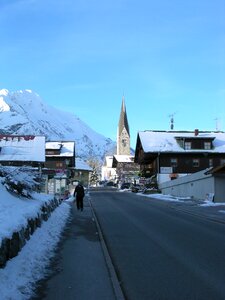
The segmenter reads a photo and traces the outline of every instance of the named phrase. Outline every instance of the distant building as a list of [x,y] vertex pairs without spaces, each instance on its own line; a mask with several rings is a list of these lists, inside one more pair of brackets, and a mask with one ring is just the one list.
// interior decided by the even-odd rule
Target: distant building
[[130,140],[130,133],[129,126],[126,109],[124,95],[122,98],[122,103],[119,120],[117,132],[117,154],[112,156],[106,156],[105,159],[104,164],[102,167],[102,180],[111,180],[118,183],[128,181],[132,182],[139,172],[139,165],[134,162],[134,156],[131,155]]
[[106,156],[104,162],[104,163],[102,167],[102,180],[111,181],[117,180],[116,179],[116,168],[113,168],[113,156]]
[[139,165],[135,163],[134,162],[134,156],[128,155],[115,155],[114,154],[113,159],[112,167],[116,169],[116,177],[118,181],[123,182],[132,182],[138,177],[139,171]]
[[84,186],[88,186],[89,184],[89,176],[90,174],[93,170],[87,163],[80,158],[76,158],[76,165],[74,171],[73,177],[71,179],[71,183],[75,184],[77,182],[81,182]]
[[71,179],[73,177],[75,166],[75,141],[52,141],[50,142],[46,142],[45,149],[45,157],[46,155],[45,168],[43,169],[43,173],[46,177],[46,186],[47,184],[46,191],[49,193],[63,193],[67,189]]
[[112,167],[112,168],[116,170],[116,175],[115,177],[117,182],[124,182],[128,181],[132,182],[137,175],[139,171],[139,165],[134,163],[134,156],[131,155],[130,146],[130,133],[129,126],[126,109],[124,96],[123,95],[121,109],[117,133],[117,154],[113,156]]
[[135,152],[135,162],[140,165],[140,171],[143,177],[149,178],[153,176],[157,176],[157,182],[160,183],[203,170],[209,167],[216,167],[225,164],[225,132],[218,132],[200,131],[196,129],[195,131],[143,131],[138,133]]
[[89,182],[89,175],[92,169],[86,162],[79,158],[75,157],[75,141],[52,141],[50,142],[46,142],[46,158],[45,167],[42,172],[47,176],[47,189],[49,193],[63,193],[68,190],[73,191],[75,184],[79,181],[83,183],[83,185],[88,186]]
[[46,160],[45,164],[45,168],[55,170],[55,173],[64,173],[66,172],[68,168],[74,168],[75,166],[75,142],[73,141],[48,141],[50,142],[46,142],[45,149]]

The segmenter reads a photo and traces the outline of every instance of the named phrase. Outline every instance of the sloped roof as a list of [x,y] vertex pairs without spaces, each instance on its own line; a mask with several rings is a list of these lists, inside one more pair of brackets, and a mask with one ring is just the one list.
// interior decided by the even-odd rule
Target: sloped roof
[[75,169],[77,170],[81,170],[90,171],[90,172],[94,170],[86,163],[86,162],[79,158],[76,158],[76,164]]
[[[215,132],[199,131],[196,137],[194,132],[170,131],[142,131],[138,133],[138,134],[144,153],[169,152],[200,152],[225,153],[225,132]],[[197,150],[193,149],[187,150],[181,147],[177,142],[176,138],[209,138],[213,139],[212,143],[213,145],[213,149],[207,150],[203,149]]]
[[0,156],[0,161],[22,161],[41,162],[45,162],[45,137],[43,136],[24,136],[12,136],[8,135],[8,136],[1,135],[0,138],[0,149],[1,147]]
[[58,156],[66,157],[70,157],[74,156],[74,152],[75,142],[71,141],[54,141],[50,142],[46,142],[45,148],[47,149],[45,150],[60,150],[60,154],[50,155],[46,155],[46,157],[60,157]]
[[117,162],[122,163],[133,163],[134,161],[134,156],[126,155],[114,155],[114,159],[115,158]]

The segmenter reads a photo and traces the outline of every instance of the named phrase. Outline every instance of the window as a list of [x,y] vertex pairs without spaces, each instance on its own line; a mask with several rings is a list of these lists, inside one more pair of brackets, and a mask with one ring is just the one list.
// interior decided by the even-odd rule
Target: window
[[61,162],[56,162],[56,167],[58,168],[62,168],[63,167],[63,163]]
[[204,142],[204,149],[206,150],[210,150],[211,148],[211,142]]
[[199,167],[199,159],[193,159],[193,167]]
[[55,152],[50,150],[46,150],[46,155],[54,155],[55,153]]
[[191,142],[185,142],[184,147],[185,150],[191,150]]
[[125,148],[127,144],[127,141],[124,137],[122,140],[122,144]]
[[171,167],[177,167],[177,158],[171,158]]
[[213,158],[209,159],[209,167],[213,167],[213,159],[211,159]]

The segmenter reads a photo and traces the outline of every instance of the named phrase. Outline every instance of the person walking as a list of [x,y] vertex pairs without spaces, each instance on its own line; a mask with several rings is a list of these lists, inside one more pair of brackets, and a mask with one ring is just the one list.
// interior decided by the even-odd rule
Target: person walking
[[79,210],[83,211],[83,200],[85,193],[84,194],[84,189],[83,185],[79,182],[74,191],[74,197],[76,197],[76,200],[77,210],[81,209]]

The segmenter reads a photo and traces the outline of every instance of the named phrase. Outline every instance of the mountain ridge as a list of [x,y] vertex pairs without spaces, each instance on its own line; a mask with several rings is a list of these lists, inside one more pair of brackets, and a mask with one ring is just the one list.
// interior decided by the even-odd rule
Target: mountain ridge
[[94,158],[103,161],[105,154],[113,154],[115,150],[115,142],[99,133],[96,132],[78,117],[70,112],[62,111],[45,103],[39,95],[31,90],[22,90],[14,92],[11,92],[6,89],[2,89],[0,92],[0,122],[1,126],[0,131],[1,134],[15,134],[22,135],[26,134],[31,135],[45,135],[47,141],[59,141],[67,140],[75,141],[76,149],[76,156],[86,160]]

